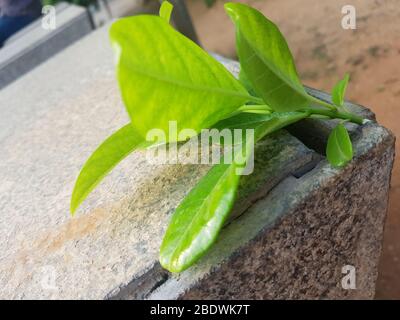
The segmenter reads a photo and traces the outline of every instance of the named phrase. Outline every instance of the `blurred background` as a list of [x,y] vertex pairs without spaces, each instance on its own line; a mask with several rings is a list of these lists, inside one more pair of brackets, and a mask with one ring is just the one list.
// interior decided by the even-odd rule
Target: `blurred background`
[[[352,77],[347,93],[347,99],[372,109],[376,114],[379,122],[393,131],[397,137],[400,133],[400,111],[399,107],[400,95],[400,11],[399,0],[248,0],[240,2],[248,3],[262,11],[265,15],[278,24],[285,36],[293,53],[301,78],[306,85],[329,92],[333,86],[347,71]],[[1,68],[18,54],[18,42],[35,41],[34,25],[42,16],[41,5],[57,5],[58,11],[66,10],[65,3],[60,5],[57,0],[9,0],[0,0],[0,45],[0,89],[51,56],[55,51],[37,60],[23,70],[9,71],[10,75],[6,80],[6,74]],[[223,9],[224,1],[216,0],[171,1],[182,5],[175,18],[175,23],[180,30],[193,39],[198,41],[207,50],[232,58],[236,58],[233,26]],[[400,179],[399,162],[397,158],[393,171],[389,203],[389,212],[385,230],[384,249],[381,259],[376,299],[400,299],[400,216]],[[96,29],[118,17],[146,12],[156,13],[160,3],[156,0],[72,0],[67,2],[83,7],[90,23],[90,30]],[[341,8],[346,5],[353,5],[356,10],[356,30],[343,30],[341,23],[343,16]],[[75,37],[59,47],[58,51],[80,38]],[[397,143],[396,152],[400,154]]]

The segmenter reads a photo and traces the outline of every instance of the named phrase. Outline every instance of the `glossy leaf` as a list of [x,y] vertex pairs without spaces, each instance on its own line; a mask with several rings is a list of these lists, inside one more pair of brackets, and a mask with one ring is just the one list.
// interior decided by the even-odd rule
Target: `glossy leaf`
[[326,151],[326,155],[328,160],[332,166],[337,167],[341,167],[347,164],[352,159],[353,155],[352,143],[347,130],[343,124],[340,124],[334,128],[330,134],[328,139]]
[[217,61],[197,45],[172,28],[163,18],[153,16],[142,15],[120,19],[113,24],[110,31],[111,40],[117,54],[117,63],[118,79],[124,102],[134,126],[142,136],[146,136],[148,130],[155,128],[163,130],[169,136],[169,121],[177,121],[178,130],[189,128],[198,132],[203,128],[209,127],[221,119],[226,117],[243,104],[251,99],[245,88]]
[[294,111],[309,105],[309,98],[304,88],[299,79],[294,62],[293,58],[285,39],[275,24],[270,21],[258,11],[244,4],[236,3],[226,3],[225,9],[235,24],[236,30],[237,51],[242,69],[245,75],[257,94],[270,106],[276,111]]
[[349,74],[346,74],[344,78],[345,79],[340,80],[334,87],[332,91],[332,101],[335,105],[339,106],[343,106],[344,104],[344,99],[347,87],[349,80]]
[[144,146],[146,145],[141,136],[139,136],[130,123],[117,131],[105,140],[93,153],[83,166],[75,184],[71,199],[71,213],[73,214],[79,206],[104,177],[108,173],[122,160],[129,154],[140,146]]
[[[180,272],[189,267],[201,257],[215,241],[233,206],[240,177],[237,171],[243,168],[234,161],[232,164],[217,164],[208,172],[183,200],[174,213],[163,240],[160,250],[160,262],[162,266],[172,272]],[[246,129],[251,128],[255,129],[255,142],[264,136],[289,124],[304,118],[308,115],[299,111],[279,114],[263,115],[244,113],[222,121],[217,124],[216,128],[221,129],[225,128],[232,129]],[[247,156],[253,146],[246,142],[245,147]]]
[[165,20],[165,21],[169,23],[171,15],[173,9],[173,5],[169,2],[167,1],[163,1],[160,7],[159,14],[159,16]]
[[256,94],[250,82],[247,78],[246,74],[244,73],[243,69],[240,69],[238,78],[241,84],[245,87],[247,91],[253,95],[257,95]]
[[217,236],[225,221],[233,205],[235,198],[240,176],[236,174],[236,164],[225,164],[221,163],[214,166],[210,170],[191,191],[177,208],[172,218],[165,235],[160,250],[160,262],[163,267],[172,272],[180,272],[189,267],[200,258],[215,241]]

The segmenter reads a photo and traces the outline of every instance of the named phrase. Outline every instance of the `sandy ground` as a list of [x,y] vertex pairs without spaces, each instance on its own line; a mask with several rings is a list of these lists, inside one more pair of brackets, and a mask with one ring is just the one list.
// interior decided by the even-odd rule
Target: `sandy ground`
[[[306,84],[329,92],[335,82],[347,72],[352,76],[348,90],[347,98],[370,108],[375,112],[380,123],[391,129],[396,135],[400,136],[400,8],[399,0],[250,0],[241,2],[250,3],[279,25],[287,39],[294,55],[302,80]],[[376,298],[381,299],[400,299],[400,219],[399,215],[400,203],[400,169],[399,160],[397,158],[392,178],[388,219],[385,230],[384,251],[382,256]],[[233,26],[223,11],[223,1],[219,1],[210,9],[205,6],[202,0],[189,0],[187,3],[202,44],[207,49],[231,57],[235,57]],[[342,15],[341,11],[342,5],[354,5],[357,11],[357,30],[344,30],[341,26]],[[400,155],[398,142],[396,149],[397,154]]]

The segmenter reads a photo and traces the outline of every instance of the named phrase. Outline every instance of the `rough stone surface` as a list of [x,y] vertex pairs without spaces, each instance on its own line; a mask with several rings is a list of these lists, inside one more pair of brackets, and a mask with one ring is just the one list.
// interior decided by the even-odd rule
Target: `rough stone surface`
[[[85,9],[75,5],[67,5],[61,2],[56,8],[56,30],[47,30],[43,28],[41,19],[37,20],[25,28],[8,40],[5,46],[1,49],[0,58],[0,89],[4,87],[27,72],[31,70],[72,43],[89,33],[92,29],[90,19]],[[94,54],[92,52],[84,54]]]
[[[324,160],[314,169],[300,178],[288,177],[270,192],[267,197],[258,202],[237,219],[227,226],[217,244],[203,261],[194,268],[178,276],[173,276],[151,294],[148,298],[223,299],[369,299],[374,296],[386,209],[391,167],[393,159],[393,137],[383,128],[370,124],[363,127],[355,144],[356,159],[342,171],[332,169]],[[344,265],[353,265],[356,271],[356,290],[344,290],[341,285],[342,269]]]
[[[156,166],[147,164],[144,153],[134,153],[122,162],[89,197],[75,217],[71,218],[69,212],[69,201],[74,182],[83,163],[100,142],[129,120],[123,108],[116,82],[111,49],[108,43],[108,30],[104,27],[83,39],[2,90],[0,94],[0,272],[0,298],[18,299],[41,298],[101,298],[125,297],[145,298],[152,289],[170,276],[157,265],[158,249],[170,215],[183,197],[207,170],[208,166],[180,165]],[[292,172],[296,172],[314,161],[314,153],[284,130],[261,142],[257,148],[257,173],[242,181],[240,198],[236,211],[238,215]],[[96,52],[96,59],[91,56],[90,52]]]

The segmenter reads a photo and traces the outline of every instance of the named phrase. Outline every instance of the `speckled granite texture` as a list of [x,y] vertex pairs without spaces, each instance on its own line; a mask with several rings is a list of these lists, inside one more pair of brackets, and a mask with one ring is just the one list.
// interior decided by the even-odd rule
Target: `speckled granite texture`
[[[152,293],[151,298],[173,297],[188,299],[343,299],[373,299],[377,274],[377,266],[380,254],[384,222],[386,217],[387,195],[390,177],[390,165],[393,160],[393,139],[384,128],[366,124],[356,142],[356,159],[342,171],[334,170],[323,160],[316,168],[298,179],[289,177],[227,227],[220,240],[207,259],[199,264],[196,269],[178,277],[173,277]],[[341,285],[342,269],[346,264],[356,267],[356,290],[344,290]],[[241,247],[234,248],[227,256],[220,260],[220,252],[226,249],[227,243],[240,243]]]
[[[115,79],[112,53],[108,43],[107,26],[94,32],[7,87],[0,92],[0,298],[17,299],[70,299],[235,298],[360,298],[373,296],[377,267],[380,251],[393,153],[394,137],[386,130],[373,122],[352,130],[356,155],[355,160],[343,170],[331,169],[324,159],[313,150],[314,142],[302,136],[307,146],[286,131],[279,132],[257,144],[256,172],[242,181],[234,216],[224,229],[216,245],[198,264],[179,275],[172,275],[161,269],[157,261],[159,245],[171,214],[182,198],[207,170],[206,166],[180,165],[156,166],[148,164],[143,153],[134,153],[122,162],[90,196],[74,218],[69,216],[69,199],[75,179],[84,161],[102,140],[128,121],[122,105]],[[357,290],[341,290],[341,266],[352,263],[357,269]],[[319,121],[311,124],[323,141],[326,123]],[[356,111],[372,116],[360,107],[348,105]],[[237,65],[225,61],[229,69],[237,72]],[[289,130],[296,134],[300,127],[294,127]],[[86,52],[95,52],[95,58]]]

